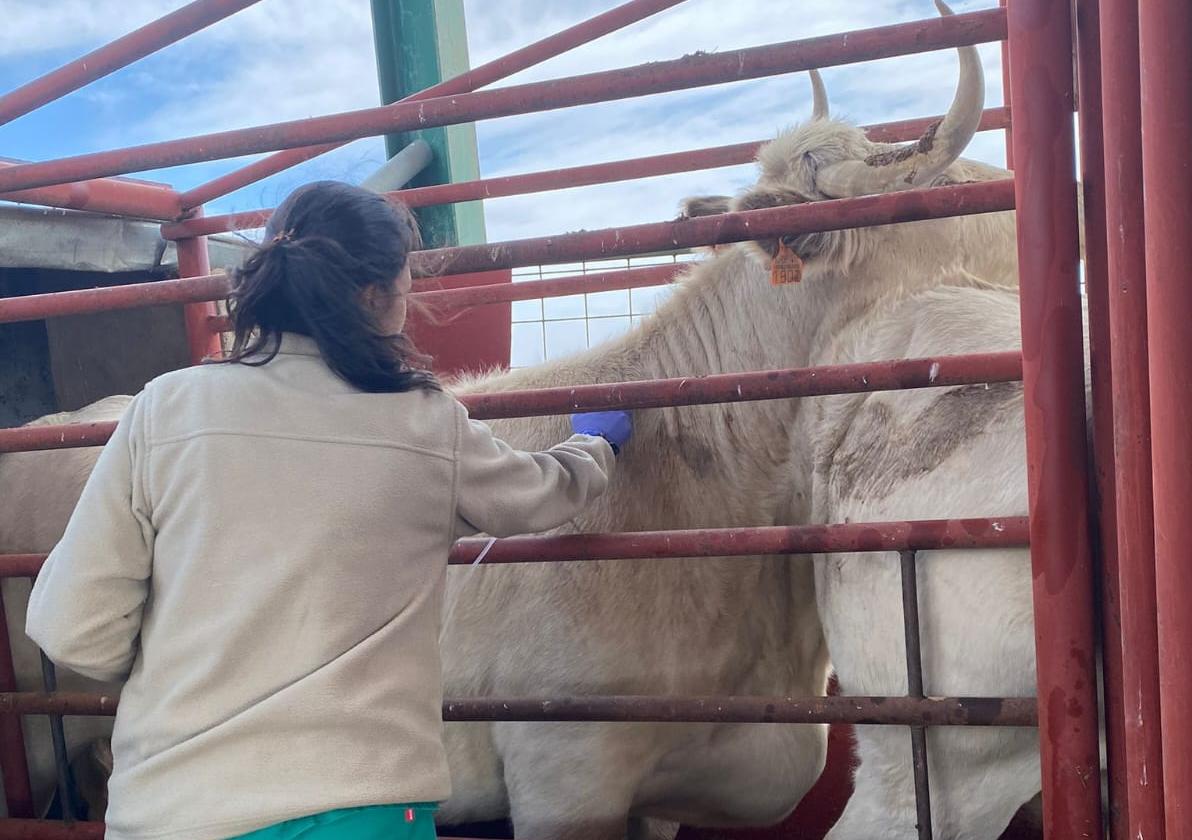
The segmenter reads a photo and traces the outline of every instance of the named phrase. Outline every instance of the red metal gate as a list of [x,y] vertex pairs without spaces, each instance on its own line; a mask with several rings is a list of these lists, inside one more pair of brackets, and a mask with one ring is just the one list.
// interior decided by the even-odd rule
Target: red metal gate
[[[1080,0],[1050,0],[1011,0],[1006,8],[482,91],[477,89],[682,1],[635,0],[390,106],[38,163],[0,166],[0,198],[161,220],[163,236],[178,241],[181,280],[0,300],[0,323],[173,302],[185,304],[193,361],[216,348],[221,321],[210,305],[227,291],[224,276],[208,274],[205,234],[261,225],[270,211],[203,217],[201,204],[355,138],[595,102],[1004,39],[1010,107],[986,111],[982,127],[1009,129],[1014,180],[950,186],[416,254],[415,275],[480,272],[807,232],[1017,209],[1023,352],[470,396],[472,417],[489,418],[794,397],[1023,380],[1025,391],[1030,517],[518,538],[497,541],[487,563],[896,550],[902,557],[909,693],[906,697],[722,698],[610,697],[449,699],[447,720],[603,720],[876,723],[911,727],[921,836],[930,837],[923,727],[945,725],[1039,725],[1047,836],[1075,840],[1101,833],[1096,633],[1103,633],[1113,835],[1178,838],[1192,816],[1192,612],[1180,607],[1192,591],[1192,332],[1192,288],[1181,273],[1192,259],[1192,178],[1185,148],[1192,133],[1192,7],[1182,0]],[[1003,697],[997,706],[959,698],[922,697],[914,584],[915,551],[944,547],[1021,546],[1031,544],[1039,699]],[[554,189],[746,162],[758,144],[742,144],[562,170],[403,191],[395,195],[415,206]],[[254,2],[201,0],[1,99],[0,120],[13,119]],[[113,714],[115,699],[55,693],[19,693],[0,620],[0,760],[10,815],[32,816],[19,715]],[[1101,566],[1094,565],[1086,442],[1074,141],[1074,54],[1080,81],[1087,283],[1089,292]],[[657,284],[675,271],[669,266],[550,281],[419,292],[444,303],[470,305]],[[121,173],[260,152],[274,155],[185,193],[109,178]],[[111,425],[0,430],[0,452],[101,445]],[[102,836],[101,825],[0,821],[0,837]],[[874,140],[913,140],[930,119],[869,127]],[[42,557],[0,556],[0,576],[34,576]],[[451,563],[471,563],[481,547],[465,539],[452,551]]]

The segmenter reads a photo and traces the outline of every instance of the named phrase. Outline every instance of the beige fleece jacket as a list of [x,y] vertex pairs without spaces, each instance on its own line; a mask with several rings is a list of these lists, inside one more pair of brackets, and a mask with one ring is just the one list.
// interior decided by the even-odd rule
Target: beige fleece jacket
[[65,533],[36,581],[28,608],[27,633],[56,663],[97,679],[127,678],[115,724],[107,838],[217,840],[310,813],[365,804],[441,801],[451,793],[441,735],[441,687],[438,636],[448,550],[455,537],[483,532],[496,536],[547,530],[568,521],[605,489],[615,456],[603,439],[577,436],[543,453],[513,451],[443,393],[365,394],[350,387],[324,364],[312,340],[286,334],[280,355],[263,367],[212,364],[160,376],[135,397],[99,459]]

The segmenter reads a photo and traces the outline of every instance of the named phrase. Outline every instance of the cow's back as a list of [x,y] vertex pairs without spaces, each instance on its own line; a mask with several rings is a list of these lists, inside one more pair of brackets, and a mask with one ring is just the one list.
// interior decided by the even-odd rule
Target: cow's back
[[[100,446],[68,449],[0,454],[0,498],[5,499],[0,509],[0,553],[48,553],[61,536],[100,451]],[[78,423],[110,422],[118,420],[131,400],[128,395],[108,397],[76,411],[48,415],[30,422],[27,426],[54,426]]]

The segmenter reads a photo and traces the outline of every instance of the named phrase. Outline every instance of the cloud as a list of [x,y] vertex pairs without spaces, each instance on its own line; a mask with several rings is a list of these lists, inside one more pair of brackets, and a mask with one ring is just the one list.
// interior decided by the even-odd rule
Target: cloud
[[369,107],[380,104],[368,3],[356,2],[291,3],[268,0],[237,15],[232,29],[203,33],[180,49],[174,75],[186,80],[187,87],[148,117],[151,121],[181,135],[210,132]]
[[300,4],[267,0],[85,89],[85,96],[122,99],[128,102],[127,120],[107,131],[125,145],[302,118],[378,105],[379,97],[368,3],[344,0]]
[[[365,0],[322,0],[318,3],[294,3],[287,0],[265,0],[74,94],[88,129],[71,153],[132,145],[370,107],[380,104],[369,5]],[[294,186],[314,178],[363,179],[385,161],[382,138],[366,138],[213,203],[209,213],[274,205]],[[83,35],[76,35],[75,53],[129,30],[129,19],[115,0],[85,4],[93,8],[81,18]],[[153,171],[148,177],[164,180],[186,189],[255,160],[258,156]],[[142,2],[134,4],[138,25],[177,7],[180,3]],[[41,25],[51,29],[70,29],[54,21],[75,11],[71,2],[40,18]],[[124,21],[118,28],[103,23],[114,19]],[[60,47],[70,40],[64,37],[51,46]],[[34,19],[21,13],[20,22]]]
[[[797,74],[489,121],[477,126],[482,169],[489,176],[556,168],[771,137],[810,114],[810,98],[805,75]],[[725,50],[934,16],[933,4],[877,0],[866,4],[863,13],[843,12],[835,0],[777,3],[767,0],[737,0],[730,15],[714,0],[693,0],[516,76],[511,81],[521,82],[676,57],[698,50]],[[733,168],[485,202],[489,236],[494,240],[671,218],[681,197],[702,192],[732,193],[752,180],[750,167]],[[824,73],[836,115],[869,123],[941,113],[951,101],[957,75],[955,52],[950,50],[827,69]],[[475,63],[566,26],[557,16],[537,18],[532,13],[542,5],[523,0],[498,9],[480,0],[466,0]],[[1000,48],[995,44],[981,47],[989,106],[1001,104]],[[1004,141],[1000,132],[978,135],[967,155],[998,164],[1004,162]],[[958,12],[979,8],[977,3],[956,4]]]
[[[317,3],[265,0],[84,88],[15,124],[3,135],[24,146],[36,145],[37,133],[70,122],[69,148],[53,147],[52,154],[76,154],[379,105],[369,3],[364,0],[321,0]],[[26,81],[21,64],[37,65],[40,73],[182,6],[181,0],[56,0],[51,4],[26,0],[4,0],[5,37],[0,45],[0,76],[16,84]],[[384,161],[383,140],[371,137],[270,181],[274,193],[278,184],[296,185],[293,176],[362,179]],[[244,164],[248,159],[191,165],[153,172],[150,176],[185,188]],[[254,206],[253,198],[265,188],[263,184],[224,203],[223,208]],[[46,154],[45,144],[29,157]]]
[[4,0],[4,38],[0,40],[0,58],[35,57],[42,53],[67,49],[81,53],[94,49],[177,8],[179,4],[165,0],[120,0],[116,2],[95,2],[91,0],[56,0],[51,4],[38,0]]
[[[76,94],[92,116],[76,151],[122,146],[372,106],[379,103],[369,5],[365,0],[322,0],[317,3],[266,0]],[[477,128],[482,173],[490,176],[542,170],[771,137],[809,114],[806,75],[798,74],[481,122]],[[862,5],[820,0],[689,0],[671,9],[496,84],[509,85],[675,58],[698,50],[721,51],[935,16],[930,0],[868,0]],[[749,182],[750,167],[733,168],[485,202],[490,238],[501,239],[670,218],[682,196],[703,191],[730,192]],[[6,36],[0,48],[0,60],[17,54],[33,60],[53,50],[80,53],[180,6],[164,0],[5,0]],[[835,112],[865,123],[938,113],[950,102],[955,82],[955,53],[940,52],[826,70]],[[617,5],[617,0],[576,0],[564,4],[540,0],[464,0],[473,67]],[[209,213],[271,205],[298,183],[320,176],[359,181],[384,160],[380,138],[365,139],[215,203]],[[150,175],[187,188],[252,159],[166,169]],[[982,46],[990,105],[1002,102],[999,46]],[[1000,163],[1004,143],[998,133],[976,139],[969,155]],[[989,7],[994,0],[955,2],[957,12]]]

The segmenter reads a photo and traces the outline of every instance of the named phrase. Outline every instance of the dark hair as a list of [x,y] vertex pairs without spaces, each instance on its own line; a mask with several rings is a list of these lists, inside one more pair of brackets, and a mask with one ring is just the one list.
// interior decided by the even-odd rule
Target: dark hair
[[232,275],[232,287],[227,303],[234,333],[233,348],[221,361],[263,366],[278,354],[282,332],[296,333],[313,338],[330,368],[348,383],[366,392],[403,392],[418,388],[438,390],[438,382],[425,367],[427,361],[404,334],[386,334],[365,302],[362,292],[372,286],[389,290],[407,265],[409,253],[422,245],[416,223],[407,208],[376,193],[341,182],[316,181],[294,190],[269,218],[262,243]]

